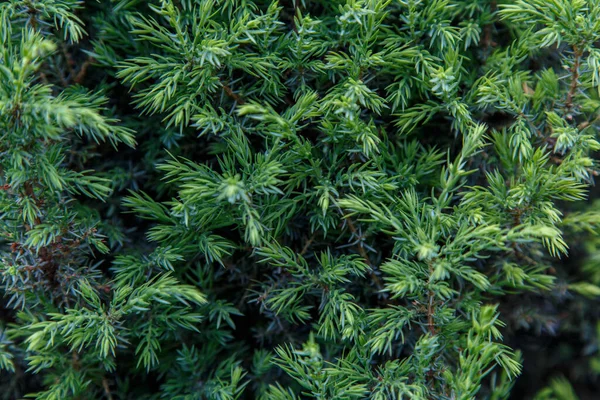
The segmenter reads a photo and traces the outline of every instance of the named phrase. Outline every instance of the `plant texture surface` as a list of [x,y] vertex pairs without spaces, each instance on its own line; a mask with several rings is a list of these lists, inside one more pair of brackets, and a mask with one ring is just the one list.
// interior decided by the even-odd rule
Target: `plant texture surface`
[[594,203],[600,115],[600,2],[596,0],[78,0],[8,0],[0,6],[0,399],[255,399],[492,400],[534,398],[538,400],[595,399],[599,386],[600,206]]

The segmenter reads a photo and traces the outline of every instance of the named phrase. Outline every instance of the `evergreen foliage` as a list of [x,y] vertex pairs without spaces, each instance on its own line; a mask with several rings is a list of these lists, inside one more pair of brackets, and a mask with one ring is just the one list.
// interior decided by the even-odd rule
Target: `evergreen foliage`
[[276,399],[504,399],[533,397],[538,400],[587,398],[599,385],[600,208],[594,201],[600,115],[600,3],[595,0],[106,0],[11,0],[0,3],[0,294],[0,397],[7,399]]

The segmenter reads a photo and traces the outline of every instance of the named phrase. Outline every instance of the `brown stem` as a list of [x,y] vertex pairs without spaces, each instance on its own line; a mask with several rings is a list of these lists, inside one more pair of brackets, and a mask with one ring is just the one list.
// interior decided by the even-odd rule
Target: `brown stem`
[[538,263],[537,262],[522,252],[519,248],[517,244],[518,243],[513,242],[512,244],[511,242],[511,246],[513,253],[518,260],[521,260],[526,262],[531,265],[535,265]]
[[429,331],[433,337],[434,335],[435,337],[436,333],[435,324],[433,316],[435,312],[434,300],[434,296],[433,291],[429,290],[428,295],[428,302],[427,311],[428,325]]
[[565,102],[565,107],[567,115],[572,111],[573,107],[573,99],[578,89],[579,81],[579,70],[581,61],[582,53],[578,46],[573,46],[574,54],[574,63],[571,69],[571,80],[568,93],[567,94],[567,98]]
[[49,85],[49,81],[45,73],[41,72],[40,73],[39,75],[41,80],[45,85]]
[[[30,181],[26,181],[24,184],[25,194],[32,199],[33,199],[36,204],[38,203],[38,200],[35,194],[34,190],[33,185]],[[37,225],[41,224],[41,221],[38,215],[37,217],[36,215],[35,222]]]
[[106,396],[108,400],[113,400],[112,394],[111,393],[109,384],[107,379],[105,378],[107,377],[103,377],[102,380],[102,385]]
[[[492,39],[492,34],[493,22],[485,25],[483,28],[484,33],[479,43],[483,46],[484,50],[488,50],[491,47],[495,46],[496,44]],[[490,4],[490,11],[493,13],[497,10],[497,2],[494,0]]]
[[69,75],[69,77],[73,77],[74,71],[73,67],[75,63],[72,56],[68,51],[65,45],[63,45],[62,47],[61,45],[63,55],[65,58],[65,60]]
[[[430,288],[428,291],[427,318],[427,323],[429,331],[433,337],[436,335],[435,323],[434,319],[435,307],[434,298],[435,300],[435,294]],[[429,272],[430,278],[433,274],[433,267],[431,263],[429,263]]]
[[310,246],[316,237],[316,232],[312,234],[312,235],[307,242],[306,242],[301,251],[299,254],[302,256],[307,252]]
[[81,368],[80,360],[78,355],[77,352],[73,351],[72,354],[72,360],[71,360],[73,368],[75,371],[79,371]]
[[37,10],[33,8],[29,8],[27,11],[27,12],[29,15],[29,19],[28,21],[34,31],[37,30],[37,19],[36,14],[37,16]]
[[82,65],[76,76],[74,77],[73,82],[77,84],[80,84],[86,76],[87,70],[89,67],[95,60],[92,56],[89,56],[88,58]]
[[222,83],[222,87],[227,96],[231,98],[239,104],[245,104],[245,100],[240,96],[234,92],[233,91],[226,83]]

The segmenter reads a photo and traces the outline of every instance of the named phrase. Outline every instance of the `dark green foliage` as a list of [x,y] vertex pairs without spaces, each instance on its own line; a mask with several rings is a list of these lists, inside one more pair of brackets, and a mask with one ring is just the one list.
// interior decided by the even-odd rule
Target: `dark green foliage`
[[[0,394],[3,398],[78,399],[433,399],[574,399],[600,389],[599,325],[598,204],[587,203],[595,175],[600,103],[600,3],[594,0],[510,1],[480,0],[178,0],[138,1],[12,0],[0,4],[0,264],[3,300],[0,316]],[[527,337],[541,338],[535,346],[526,345]]]

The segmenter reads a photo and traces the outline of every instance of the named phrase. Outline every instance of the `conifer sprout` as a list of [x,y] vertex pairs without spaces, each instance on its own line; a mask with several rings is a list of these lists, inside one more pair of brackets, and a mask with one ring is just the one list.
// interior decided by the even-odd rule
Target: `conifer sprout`
[[362,399],[391,400],[571,400],[596,398],[600,392],[600,204],[594,184],[600,147],[600,0],[6,0],[0,6],[0,399],[330,400]]

